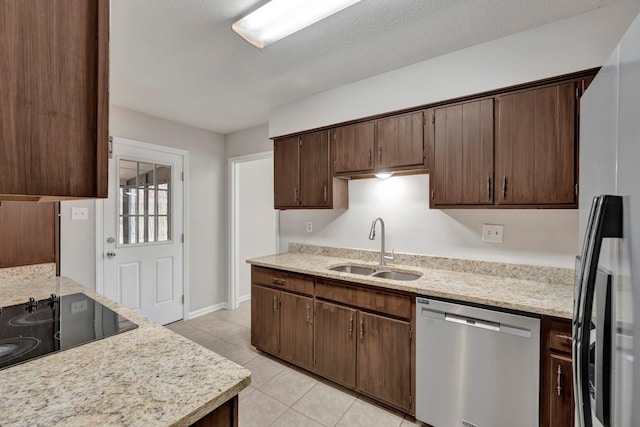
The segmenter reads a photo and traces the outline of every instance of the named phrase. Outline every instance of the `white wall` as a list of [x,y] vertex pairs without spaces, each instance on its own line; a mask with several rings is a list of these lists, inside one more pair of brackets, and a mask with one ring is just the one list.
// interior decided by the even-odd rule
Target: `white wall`
[[[110,135],[182,149],[189,151],[189,210],[187,243],[189,247],[189,313],[227,301],[227,281],[226,170],[224,136],[115,106],[110,106]],[[62,202],[61,247],[61,275],[70,277],[91,288],[95,288],[95,202],[91,201]],[[71,206],[89,207],[89,221],[70,221]]]
[[[301,242],[321,245],[380,250],[380,232],[379,227],[375,242],[367,239],[373,219],[379,216],[385,221],[387,250],[440,256],[553,266],[572,268],[577,248],[577,210],[505,210],[471,209],[430,210],[428,201],[429,175],[414,175],[412,176],[392,177],[386,180],[370,179],[353,180],[349,182],[349,210],[288,210],[280,212],[280,251],[285,252],[289,242]],[[483,223],[504,224],[504,244],[482,242],[481,237]],[[313,221],[313,233],[307,233],[304,228],[308,220]]]
[[278,136],[377,114],[426,104],[598,66],[603,64],[639,10],[640,5],[637,0],[619,3],[520,33],[441,56],[291,102],[271,109],[269,121],[269,136]]
[[227,158],[249,154],[269,151],[273,151],[273,144],[268,135],[268,124],[264,124],[256,127],[246,129],[225,135],[225,155]]

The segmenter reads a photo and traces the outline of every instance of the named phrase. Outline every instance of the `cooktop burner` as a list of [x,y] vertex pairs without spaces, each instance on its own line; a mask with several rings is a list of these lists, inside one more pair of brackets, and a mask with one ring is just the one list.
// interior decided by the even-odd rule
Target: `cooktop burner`
[[29,360],[74,347],[134,329],[138,326],[121,315],[82,293],[58,297],[52,294],[50,298],[36,301],[32,297],[26,303],[0,308],[0,370]]

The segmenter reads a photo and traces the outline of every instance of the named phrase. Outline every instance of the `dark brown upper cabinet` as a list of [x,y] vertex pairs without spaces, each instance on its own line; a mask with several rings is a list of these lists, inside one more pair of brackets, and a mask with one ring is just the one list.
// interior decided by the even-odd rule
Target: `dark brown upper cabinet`
[[109,0],[30,0],[26,1],[3,1],[0,19],[0,75],[2,98],[0,105],[0,158],[3,164],[0,174],[0,200],[57,200],[75,198],[107,197],[108,129],[108,82]]
[[464,205],[473,206],[492,205],[494,201],[493,182],[494,165],[493,161],[494,151],[494,100],[490,98],[437,108],[429,112],[431,128],[426,134],[431,135],[430,141],[432,156],[430,183],[431,189],[431,207],[456,205]]
[[336,128],[333,132],[335,174],[344,178],[373,175],[378,172],[395,172],[419,169],[426,169],[425,162],[423,114],[421,110],[413,113],[396,115],[388,117],[349,125]]
[[274,202],[275,208],[299,207],[299,136],[292,138],[287,138],[274,141]]
[[423,130],[423,112],[418,112],[409,114],[399,115],[377,120],[376,123],[376,154],[375,169],[378,171],[415,166],[424,165],[425,156]]
[[369,122],[360,123],[336,128],[333,132],[335,151],[334,165],[336,174],[352,173],[357,172],[373,172],[374,164],[375,136],[375,121],[367,121]]
[[274,140],[274,207],[278,209],[301,208],[346,208],[348,204],[348,183],[334,178],[331,170],[330,155],[329,131],[319,131],[296,137]]
[[577,99],[576,81],[497,96],[496,152],[497,204],[502,205],[521,205],[577,207],[576,173],[577,159],[576,117]]

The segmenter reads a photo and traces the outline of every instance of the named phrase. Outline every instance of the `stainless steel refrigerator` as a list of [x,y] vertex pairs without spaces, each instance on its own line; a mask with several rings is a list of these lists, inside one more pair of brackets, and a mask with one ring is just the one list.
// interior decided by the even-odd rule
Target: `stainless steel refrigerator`
[[640,338],[637,334],[640,330],[640,18],[636,18],[606,63],[581,98],[580,107],[580,170],[579,222],[582,251],[576,262],[576,275],[574,321],[574,383],[578,426],[640,426]]

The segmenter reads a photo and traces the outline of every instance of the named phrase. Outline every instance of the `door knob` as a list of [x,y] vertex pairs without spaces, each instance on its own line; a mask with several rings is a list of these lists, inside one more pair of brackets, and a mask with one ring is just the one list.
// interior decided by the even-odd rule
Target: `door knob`
[[115,257],[116,255],[116,253],[112,251],[108,251],[110,252],[107,252],[106,257],[110,259]]
[[115,243],[115,239],[114,237],[110,237],[108,238],[107,238],[106,242],[110,244]]

